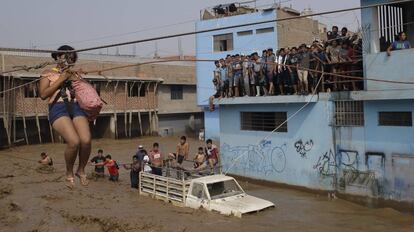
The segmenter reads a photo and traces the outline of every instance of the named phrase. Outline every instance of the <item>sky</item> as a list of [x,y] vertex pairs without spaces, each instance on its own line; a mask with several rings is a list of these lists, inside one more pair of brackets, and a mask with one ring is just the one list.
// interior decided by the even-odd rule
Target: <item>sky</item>
[[[68,44],[78,48],[82,48],[117,42],[122,42],[184,32],[194,31],[195,23],[200,17],[200,10],[214,5],[236,2],[232,0],[101,0],[72,0],[68,1],[56,0],[1,0],[0,13],[0,47],[39,48],[55,49],[63,44]],[[160,56],[170,56],[178,54],[180,40],[183,53],[189,55],[193,55],[195,50],[194,36],[184,37],[126,46],[118,48],[119,54],[133,54],[135,50],[138,55],[146,57],[152,56],[156,50]],[[282,0],[282,6],[290,6],[299,11],[309,7],[315,12],[320,12],[360,6],[360,0],[349,0],[345,1],[331,0]],[[354,11],[322,16],[314,18],[332,27],[332,25],[345,26],[352,30],[357,30],[360,20],[360,11]],[[264,6],[280,2],[272,0],[257,0],[257,6]],[[118,52],[116,48],[95,51],[95,53],[112,54]]]

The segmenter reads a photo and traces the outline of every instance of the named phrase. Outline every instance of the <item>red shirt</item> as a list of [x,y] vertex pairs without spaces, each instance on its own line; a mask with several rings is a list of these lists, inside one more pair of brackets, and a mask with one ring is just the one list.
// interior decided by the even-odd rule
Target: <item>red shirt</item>
[[115,162],[114,160],[110,160],[105,162],[105,166],[107,166],[109,174],[113,176],[115,176],[119,175],[119,172],[117,168],[116,167]]
[[215,159],[217,162],[218,158],[218,149],[215,145],[211,145],[213,146],[209,149],[210,148],[206,148],[206,152],[208,160],[209,159]]

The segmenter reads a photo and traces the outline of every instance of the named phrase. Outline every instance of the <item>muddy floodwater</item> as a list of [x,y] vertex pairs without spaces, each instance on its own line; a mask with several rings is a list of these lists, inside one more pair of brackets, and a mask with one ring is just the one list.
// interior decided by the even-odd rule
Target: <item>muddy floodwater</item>
[[[169,204],[139,195],[138,191],[130,189],[129,172],[122,168],[120,170],[120,183],[111,183],[107,179],[91,180],[89,187],[81,187],[78,181],[75,190],[68,190],[64,185],[63,144],[50,144],[18,147],[0,151],[0,231],[86,231],[90,232],[101,231],[173,231],[185,232],[192,231],[202,232],[277,231],[372,231],[381,232],[414,231],[414,216],[402,213],[389,208],[369,208],[339,199],[330,201],[327,196],[302,192],[295,190],[267,187],[241,181],[242,186],[249,194],[269,200],[276,204],[276,208],[241,218],[228,217],[206,211],[175,207]],[[110,154],[119,162],[129,162],[138,144],[143,144],[147,149],[154,142],[159,142],[164,153],[174,151],[179,138],[145,138],[130,140],[109,140],[105,139],[93,141],[93,152],[102,147],[105,154]],[[55,172],[48,174],[38,170],[36,161],[42,151],[48,152],[55,161]],[[194,154],[201,142],[190,139],[191,153]],[[88,167],[88,172],[92,172],[92,167]]]

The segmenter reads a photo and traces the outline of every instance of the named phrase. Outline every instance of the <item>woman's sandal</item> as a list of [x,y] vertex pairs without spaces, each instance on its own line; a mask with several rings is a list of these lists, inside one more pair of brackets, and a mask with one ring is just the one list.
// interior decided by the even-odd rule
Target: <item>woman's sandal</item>
[[75,182],[74,177],[67,177],[65,181],[65,183],[66,187],[67,187],[72,190],[72,188],[73,190],[75,186]]
[[88,186],[89,182],[87,179],[87,175],[82,175],[78,173],[74,174],[80,179],[80,182],[82,186]]

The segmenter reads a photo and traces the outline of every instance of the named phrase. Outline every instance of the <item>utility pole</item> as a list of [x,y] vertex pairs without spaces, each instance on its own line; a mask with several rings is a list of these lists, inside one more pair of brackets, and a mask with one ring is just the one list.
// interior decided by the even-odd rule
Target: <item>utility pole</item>
[[158,43],[156,40],[154,44],[155,48],[154,55],[154,59],[155,59],[159,58],[158,51]]
[[179,58],[180,60],[184,59],[182,46],[182,42],[181,37],[178,37],[178,50]]
[[136,45],[137,44],[133,44],[133,56],[136,57],[137,56]]

